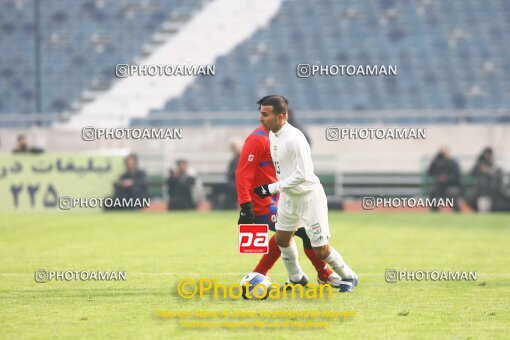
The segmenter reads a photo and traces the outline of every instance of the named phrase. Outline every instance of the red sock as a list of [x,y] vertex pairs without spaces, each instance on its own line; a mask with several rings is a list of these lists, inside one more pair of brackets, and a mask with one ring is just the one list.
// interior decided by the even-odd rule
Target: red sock
[[267,273],[273,266],[279,258],[281,253],[275,239],[274,235],[268,240],[269,249],[268,253],[263,255],[259,262],[253,271],[254,272],[260,273],[267,276]]
[[318,257],[313,249],[304,249],[304,251],[306,255],[309,259],[315,268],[317,272],[319,277],[322,281],[326,281],[329,276],[333,271],[329,268],[326,262]]

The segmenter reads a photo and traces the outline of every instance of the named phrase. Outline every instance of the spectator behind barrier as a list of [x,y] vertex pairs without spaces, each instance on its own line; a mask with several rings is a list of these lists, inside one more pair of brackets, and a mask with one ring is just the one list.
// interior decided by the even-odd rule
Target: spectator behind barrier
[[193,170],[189,168],[188,160],[181,159],[176,161],[176,169],[171,169],[167,181],[169,200],[168,209],[177,210],[187,210],[196,209],[198,205],[203,199],[203,189],[200,181],[195,174]]
[[[460,167],[459,167],[458,162],[450,157],[449,148],[443,147],[433,160],[428,170],[427,174],[433,177],[434,181],[428,191],[429,198],[442,198],[444,199],[449,198],[453,199],[453,208],[456,212],[460,211],[459,204],[459,200],[462,192]],[[437,211],[439,207],[433,207],[432,210]]]
[[232,140],[230,145],[233,156],[229,163],[226,176],[226,188],[225,203],[224,205],[225,209],[237,209],[237,192],[235,182],[236,184],[236,171],[243,144],[242,140],[236,138]]
[[41,148],[33,147],[29,147],[28,144],[26,136],[23,134],[21,134],[17,136],[17,141],[15,149],[14,148],[12,152],[15,154],[29,153],[36,154],[42,153],[45,151]]
[[469,200],[469,204],[478,211],[496,211],[505,210],[507,197],[506,196],[502,169],[496,166],[494,162],[494,157],[492,148],[486,147],[478,157],[476,162],[470,174],[476,179],[475,191]]
[[[149,197],[148,192],[148,180],[145,171],[138,169],[138,157],[134,154],[130,154],[124,159],[126,170],[114,184],[114,189],[115,191],[114,198],[124,199],[139,199],[141,200]],[[128,209],[137,209],[135,208],[125,208]]]

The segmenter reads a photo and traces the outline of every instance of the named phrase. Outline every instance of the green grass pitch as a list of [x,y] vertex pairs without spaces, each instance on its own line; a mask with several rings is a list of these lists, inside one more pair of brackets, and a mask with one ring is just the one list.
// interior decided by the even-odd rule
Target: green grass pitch
[[[177,280],[184,278],[217,278],[222,284],[236,283],[255,266],[259,256],[237,254],[236,212],[208,213],[184,213],[36,214],[32,215],[0,214],[0,338],[47,338],[51,337],[106,338],[173,338],[178,339],[209,338],[246,339],[254,338],[288,339],[316,337],[323,339],[354,338],[432,338],[443,339],[510,338],[510,217],[506,215],[407,214],[385,213],[363,214],[330,212],[332,242],[360,277],[360,284],[352,294],[334,293],[332,299],[314,300],[294,300],[290,299],[257,301],[214,299],[209,296],[202,299],[183,300],[176,293]],[[328,319],[329,327],[325,329],[226,329],[187,329],[177,320],[156,317],[157,311],[337,311],[353,311],[357,315],[349,320]],[[126,270],[128,280],[115,282],[83,281],[35,283],[34,271],[41,268],[52,270]],[[478,281],[456,282],[407,281],[396,283],[385,283],[385,269],[403,270],[477,271]],[[286,279],[284,266],[279,260],[269,275],[274,282],[281,283]],[[305,271],[315,280],[314,270],[300,248],[300,261]],[[251,318],[228,321],[276,321]]]

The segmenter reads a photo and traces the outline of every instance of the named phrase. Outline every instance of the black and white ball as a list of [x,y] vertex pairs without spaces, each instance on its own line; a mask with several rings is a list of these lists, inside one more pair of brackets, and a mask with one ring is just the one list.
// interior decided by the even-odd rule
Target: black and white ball
[[[254,272],[252,272],[243,277],[240,283],[242,290],[242,297],[247,300],[249,299],[256,300],[262,300],[268,298],[271,282],[271,280],[266,276],[262,274]],[[246,289],[246,283],[248,283],[248,289]]]

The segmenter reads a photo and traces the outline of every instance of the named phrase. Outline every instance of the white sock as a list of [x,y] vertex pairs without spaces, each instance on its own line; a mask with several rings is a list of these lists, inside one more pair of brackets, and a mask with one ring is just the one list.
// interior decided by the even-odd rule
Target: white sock
[[348,265],[344,261],[341,255],[334,249],[330,247],[331,251],[329,255],[325,260],[330,266],[332,270],[338,274],[342,279],[352,279],[356,277],[356,275]]
[[285,248],[279,246],[281,253],[281,257],[284,263],[290,278],[294,282],[300,281],[304,274],[304,273],[298,262],[298,252],[297,247],[293,239],[292,240],[290,246]]

